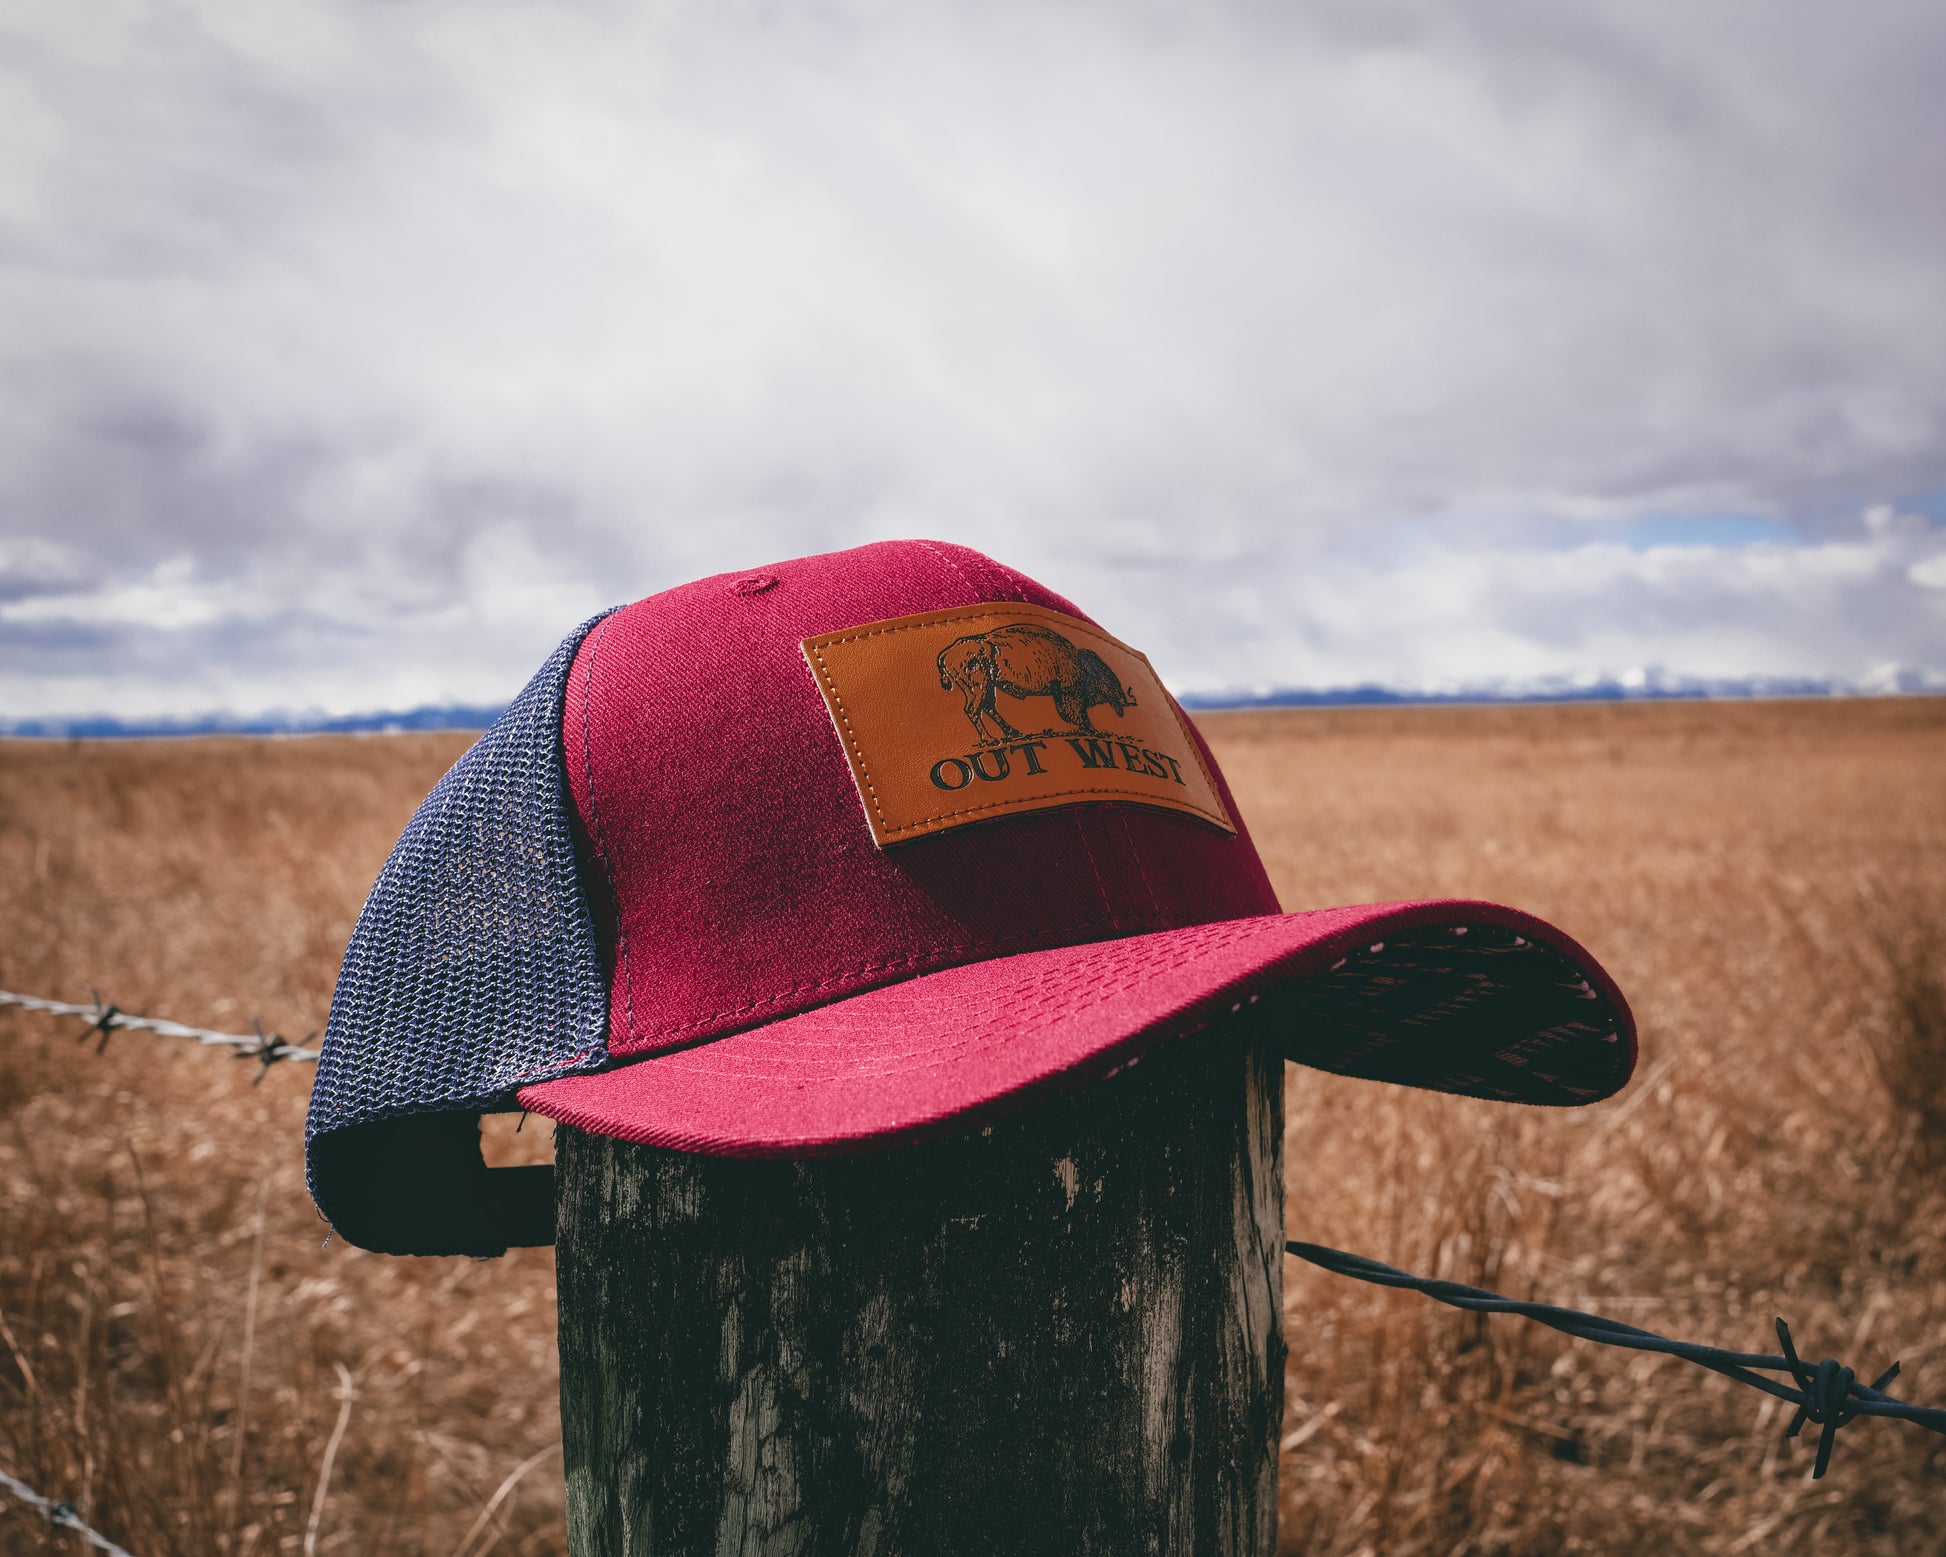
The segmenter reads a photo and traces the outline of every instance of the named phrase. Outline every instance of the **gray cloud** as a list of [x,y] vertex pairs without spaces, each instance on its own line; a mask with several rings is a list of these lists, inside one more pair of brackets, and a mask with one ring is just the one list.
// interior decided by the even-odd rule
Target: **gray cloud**
[[[504,697],[585,611],[710,571],[893,534],[940,534],[994,551],[1082,601],[1188,688],[1383,680],[1422,685],[1664,667],[1691,674],[1872,676],[1891,664],[1946,682],[1944,555],[1946,183],[1938,179],[1946,21],[1931,4],[1432,4],[1026,6],[361,4],[47,0],[0,24],[0,710],[27,715],[365,707]],[[1632,525],[1686,513],[1774,519],[1775,540],[1645,545]]]

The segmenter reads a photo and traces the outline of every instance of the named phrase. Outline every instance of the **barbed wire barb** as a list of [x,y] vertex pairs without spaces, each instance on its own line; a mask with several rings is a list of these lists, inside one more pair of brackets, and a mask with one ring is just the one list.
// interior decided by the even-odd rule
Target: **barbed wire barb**
[[271,1066],[280,1062],[316,1062],[320,1052],[309,1044],[318,1034],[309,1033],[304,1044],[293,1044],[276,1032],[266,1033],[259,1022],[252,1020],[252,1034],[227,1033],[128,1012],[114,1003],[103,1000],[98,990],[91,990],[92,1004],[82,1005],[0,990],[0,1004],[79,1020],[86,1024],[79,1041],[83,1043],[99,1034],[98,1052],[105,1050],[110,1035],[120,1031],[146,1031],[162,1036],[185,1038],[203,1045],[236,1049],[240,1057],[259,1061],[258,1082]]
[[119,1010],[112,1003],[104,1006],[98,990],[91,990],[91,995],[99,1014],[77,1041],[84,1044],[97,1033],[101,1036],[96,1050],[97,1054],[105,1053],[109,1039],[118,1024]]
[[0,1486],[18,1500],[39,1512],[52,1527],[74,1531],[93,1548],[109,1557],[134,1557],[129,1552],[86,1524],[70,1504],[48,1498],[1,1469]]
[[[1852,1370],[1829,1358],[1809,1370],[1799,1358],[1784,1320],[1776,1320],[1783,1355],[1744,1353],[1666,1338],[1648,1330],[1563,1306],[1514,1300],[1481,1288],[1414,1275],[1370,1258],[1292,1240],[1286,1244],[1287,1253],[1335,1273],[1378,1285],[1409,1289],[1460,1309],[1528,1318],[1575,1337],[1614,1346],[1675,1356],[1787,1401],[1798,1409],[1784,1436],[1794,1439],[1807,1421],[1822,1428],[1812,1479],[1824,1476],[1837,1430],[1863,1415],[1907,1421],[1946,1436],[1946,1409],[1913,1405],[1885,1395],[1882,1390],[1899,1374],[1896,1362],[1871,1387],[1858,1382]],[[1792,1385],[1766,1377],[1761,1370],[1787,1373]]]

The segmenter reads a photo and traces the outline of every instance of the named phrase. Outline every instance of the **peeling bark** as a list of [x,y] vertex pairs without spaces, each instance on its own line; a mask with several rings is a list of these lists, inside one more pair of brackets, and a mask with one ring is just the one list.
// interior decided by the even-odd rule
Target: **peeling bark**
[[1014,1553],[1269,1557],[1275,1546],[1277,1446],[1281,1422],[1282,1066],[1262,1049],[1205,1033],[1110,1080],[1047,1100],[986,1130],[867,1156],[784,1163],[701,1158],[560,1130],[557,1148],[561,1373],[570,1545],[575,1557],[835,1557]]

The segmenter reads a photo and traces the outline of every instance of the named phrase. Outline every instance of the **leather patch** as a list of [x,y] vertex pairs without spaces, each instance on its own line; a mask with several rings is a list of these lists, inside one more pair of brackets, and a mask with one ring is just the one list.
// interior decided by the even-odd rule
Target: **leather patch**
[[844,748],[875,839],[880,847],[1009,813],[1096,802],[1133,803],[1181,812],[1233,834],[1236,830],[1179,709],[1142,655],[1086,622],[1024,602],[985,604],[887,620],[803,640],[802,645]]

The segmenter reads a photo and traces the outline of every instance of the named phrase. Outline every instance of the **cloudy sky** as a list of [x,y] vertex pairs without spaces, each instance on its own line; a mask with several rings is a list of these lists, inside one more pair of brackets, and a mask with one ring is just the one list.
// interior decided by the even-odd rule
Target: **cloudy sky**
[[942,536],[986,549],[1071,595],[1187,692],[1365,683],[1442,689],[1593,677],[1805,677],[1946,689],[1946,14],[1933,0],[1376,0],[618,4],[600,0],[0,0],[0,718],[365,710],[505,699],[582,615],[698,575],[893,535]]

